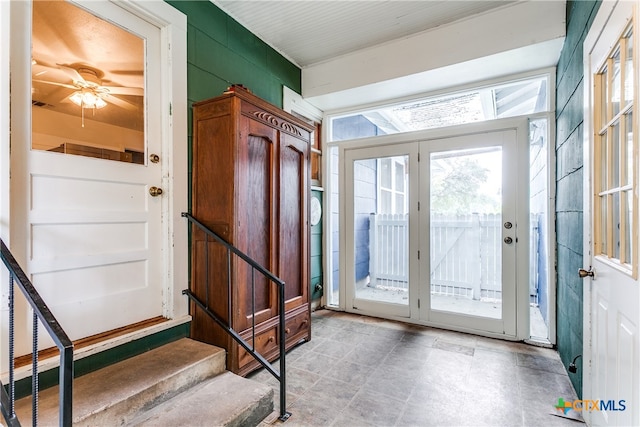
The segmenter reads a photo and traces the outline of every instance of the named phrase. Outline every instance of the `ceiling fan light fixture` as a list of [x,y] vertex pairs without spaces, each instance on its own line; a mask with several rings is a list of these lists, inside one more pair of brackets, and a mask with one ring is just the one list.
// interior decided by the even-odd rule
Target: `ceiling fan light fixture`
[[81,90],[73,93],[69,98],[73,103],[82,108],[93,109],[100,109],[106,106],[107,104],[102,98],[91,90]]

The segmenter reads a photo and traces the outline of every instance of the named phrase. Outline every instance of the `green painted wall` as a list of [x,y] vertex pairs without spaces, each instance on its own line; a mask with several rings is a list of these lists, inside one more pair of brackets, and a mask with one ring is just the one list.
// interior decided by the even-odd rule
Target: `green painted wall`
[[231,84],[242,84],[260,97],[280,107],[282,106],[282,86],[285,85],[300,94],[301,88],[301,74],[300,69],[223,12],[209,1],[190,1],[168,0],[166,1],[187,16],[187,26],[188,98],[190,103],[210,98],[221,94]]
[[[600,5],[600,1],[567,1],[567,36],[557,67],[556,100],[556,217],[557,263],[557,347],[563,363],[567,366],[576,355],[582,354],[583,336],[583,309],[582,284],[576,272],[583,265],[583,86],[584,82],[583,69],[583,42]],[[569,374],[578,396],[582,396],[582,358],[577,361],[578,370],[576,374]]]
[[[282,87],[286,86],[299,93],[301,92],[301,70],[230,17],[209,1],[196,1],[164,0],[187,16],[187,62],[188,124],[192,119],[191,105],[195,102],[221,95],[231,84],[242,84],[258,96],[282,108]],[[188,185],[191,189],[192,166],[192,129],[189,125],[188,134]],[[191,194],[189,190],[189,206],[191,206]]]

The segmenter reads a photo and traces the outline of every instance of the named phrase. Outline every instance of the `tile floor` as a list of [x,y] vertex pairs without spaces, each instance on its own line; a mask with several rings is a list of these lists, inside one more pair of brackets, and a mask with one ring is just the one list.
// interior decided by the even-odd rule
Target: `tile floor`
[[[554,415],[560,413],[553,407],[561,396],[565,401],[577,399],[564,367],[554,350],[412,325],[320,309],[312,314],[312,340],[293,349],[287,355],[288,409],[293,415],[283,426],[568,426],[581,427],[581,422]],[[277,407],[278,382],[261,369],[248,377],[273,385]],[[281,424],[273,414],[263,424]]]

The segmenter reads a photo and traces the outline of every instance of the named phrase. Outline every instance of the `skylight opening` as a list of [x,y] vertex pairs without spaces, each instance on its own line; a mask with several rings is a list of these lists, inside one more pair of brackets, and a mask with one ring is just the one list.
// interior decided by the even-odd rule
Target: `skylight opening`
[[330,141],[336,141],[431,129],[539,113],[549,110],[548,77],[545,75],[483,88],[411,101],[400,104],[382,106],[372,110],[361,111],[331,118],[331,128]]

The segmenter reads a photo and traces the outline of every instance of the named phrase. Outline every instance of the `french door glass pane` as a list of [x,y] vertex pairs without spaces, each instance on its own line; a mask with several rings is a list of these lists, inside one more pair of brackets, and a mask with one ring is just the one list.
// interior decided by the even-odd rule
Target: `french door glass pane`
[[626,227],[625,248],[625,261],[627,264],[631,264],[633,253],[632,226],[633,210],[633,191],[625,191],[626,200],[627,200],[624,220],[627,225]]
[[613,257],[620,260],[620,227],[621,223],[620,216],[620,192],[616,192],[612,194],[613,200],[613,209],[612,213],[613,227],[612,229],[613,233]]
[[600,128],[606,125],[609,119],[607,106],[609,98],[608,97],[608,90],[609,86],[608,81],[608,70],[606,66],[600,74],[600,85],[601,89],[600,98],[600,108],[599,112],[600,120]]
[[[608,152],[608,136],[605,132],[600,138],[601,147],[600,154],[600,163],[601,171],[606,171],[609,163],[608,160],[609,159]],[[609,187],[608,188],[609,183],[607,181],[607,176],[604,172],[600,174],[600,191],[606,191]]]
[[[408,217],[404,200],[409,197],[407,180],[408,173],[395,174],[395,182],[393,187],[391,181],[391,167],[395,164],[403,165],[408,164],[408,156],[396,156],[378,159],[354,160],[354,221],[356,298],[380,302],[409,305],[409,287],[408,252],[409,248]],[[392,196],[395,192],[394,214],[391,210]],[[382,189],[381,186],[395,188],[394,192]],[[378,203],[378,198],[382,198],[382,203]],[[378,174],[377,167],[381,168]]]
[[633,152],[634,147],[633,140],[633,114],[634,113],[630,112],[625,115],[626,125],[626,150],[627,148],[626,159],[627,163],[626,170],[626,175],[627,179],[624,184],[632,184],[634,175],[633,164],[634,155]]
[[491,147],[474,150],[450,151],[431,154],[430,207],[431,211],[430,232],[430,265],[431,309],[497,319],[502,319],[502,147]]
[[608,195],[600,196],[600,254],[608,254],[608,244],[607,246],[608,239],[607,229],[608,230],[607,224],[608,202]]
[[630,31],[627,36],[626,41],[626,59],[625,82],[625,99],[627,104],[633,101],[634,92],[633,77],[634,68],[633,59],[633,42],[632,31]]
[[618,114],[620,110],[621,86],[621,65],[620,50],[618,49],[614,55],[612,59],[613,65],[613,71],[614,73],[612,77],[611,88],[611,101],[613,110],[612,113],[612,117]]
[[613,188],[618,187],[620,182],[620,168],[619,170],[620,162],[620,123],[615,123],[612,127],[610,133],[612,140],[612,156],[610,166],[611,180],[612,178],[611,187]]

